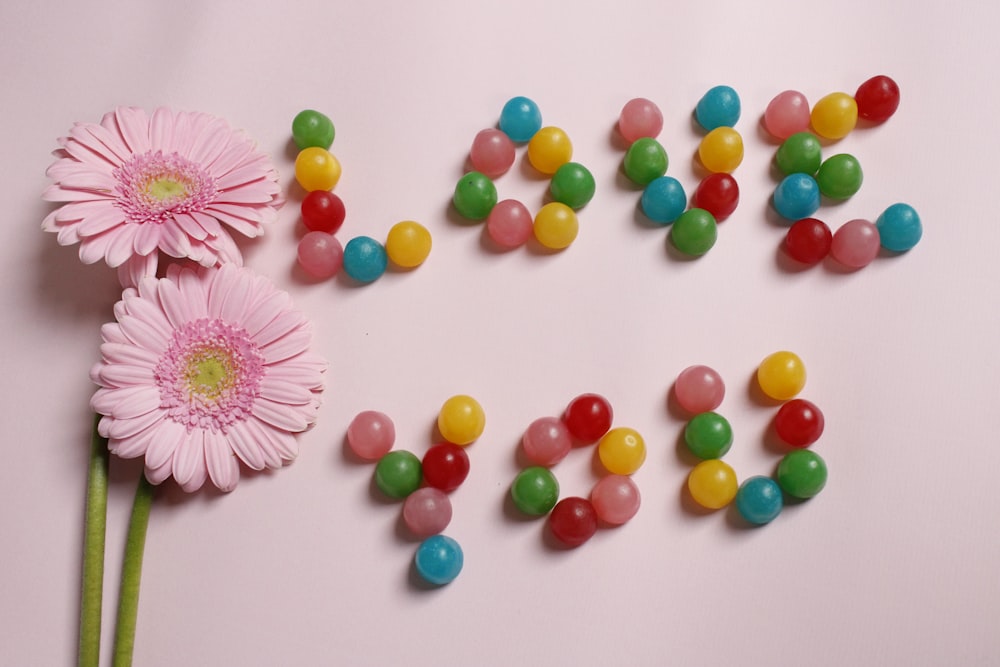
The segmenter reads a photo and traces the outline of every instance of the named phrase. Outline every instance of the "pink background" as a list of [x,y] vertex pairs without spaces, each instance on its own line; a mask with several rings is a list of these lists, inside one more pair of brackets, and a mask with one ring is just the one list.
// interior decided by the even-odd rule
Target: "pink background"
[[[997,176],[997,10],[924,2],[426,2],[176,2],[161,3],[5,2],[0,10],[3,106],[2,353],[6,464],[0,469],[0,518],[4,542],[0,603],[0,662],[7,665],[65,665],[74,662],[91,367],[119,288],[105,265],[85,266],[40,229],[49,153],[75,120],[95,121],[117,104],[207,111],[248,132],[275,161],[291,201],[262,239],[246,245],[247,263],[288,291],[315,322],[317,349],[331,361],[324,404],[295,464],[275,474],[245,475],[236,492],[184,494],[168,483],[156,497],[149,527],[135,659],[136,665],[887,664],[1000,664],[1000,515],[996,481],[1000,458]],[[915,250],[848,274],[829,265],[794,272],[778,250],[785,231],[768,209],[775,144],[758,128],[759,117],[774,94],[793,87],[815,100],[881,73],[895,77],[904,93],[898,114],[882,126],[859,130],[825,151],[855,153],[867,175],[858,196],[820,211],[833,227],[904,200],[921,211],[926,234]],[[827,490],[760,529],[743,529],[726,513],[693,512],[681,493],[690,464],[677,445],[685,420],[665,400],[674,377],[688,364],[707,363],[722,373],[729,390],[721,409],[737,432],[728,460],[742,477],[771,473],[779,457],[764,438],[775,410],[756,401],[750,380],[760,359],[779,348],[798,351],[810,370],[804,395],[825,410],[828,430],[815,447],[831,468]],[[447,205],[476,131],[494,125],[504,101],[517,94],[535,98],[547,123],[562,126],[598,182],[598,195],[580,214],[580,238],[563,253],[491,252],[481,242],[481,227],[459,224]],[[638,428],[650,446],[646,464],[635,476],[644,505],[633,521],[569,552],[549,547],[542,521],[522,521],[504,509],[521,433],[534,418],[559,414],[573,395],[602,392],[615,407],[615,424]],[[630,97],[647,96],[663,108],[671,173],[692,193],[700,177],[691,160],[700,138],[690,116],[704,91],[722,82],[740,91],[746,158],[736,174],[744,196],[710,254],[685,262],[667,252],[666,230],[642,227],[635,212],[640,192],[618,175],[623,152],[612,131],[620,108]],[[400,507],[371,491],[372,467],[344,456],[344,429],[358,411],[378,408],[395,419],[399,446],[423,455],[441,402],[456,392],[475,395],[488,413],[487,430],[469,451],[473,473],[452,497],[455,518],[447,531],[465,548],[466,570],[445,589],[425,591],[410,579],[415,542],[400,527]],[[348,220],[339,237],[383,236],[399,219],[421,220],[434,234],[434,250],[424,267],[357,288],[342,280],[309,284],[294,269],[300,193],[293,184],[290,120],[302,108],[318,108],[334,118]],[[109,649],[124,533],[138,466],[114,460],[109,505],[104,640]],[[547,183],[523,166],[523,149],[514,170],[497,182],[501,197],[520,197],[536,211]],[[590,450],[576,452],[556,468],[565,495],[586,495],[596,479]]]

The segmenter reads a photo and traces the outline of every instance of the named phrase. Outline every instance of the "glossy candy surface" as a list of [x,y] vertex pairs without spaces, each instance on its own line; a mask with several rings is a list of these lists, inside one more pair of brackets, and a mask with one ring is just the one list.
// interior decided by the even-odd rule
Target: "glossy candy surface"
[[732,175],[725,173],[711,173],[701,181],[692,198],[692,206],[706,210],[713,215],[717,222],[721,222],[730,216],[737,208],[740,196],[738,183]]
[[738,490],[735,499],[736,508],[743,519],[752,524],[759,525],[767,524],[779,515],[783,507],[782,491],[777,482],[768,477],[756,476],[745,480]]
[[812,216],[819,208],[821,201],[819,187],[813,176],[802,173],[794,173],[785,177],[775,189],[772,198],[772,202],[777,213],[786,219],[795,221]]
[[572,144],[565,131],[558,127],[550,126],[542,128],[532,136],[528,144],[528,158],[533,167],[543,174],[553,174],[562,166],[572,160],[573,150]]
[[757,369],[757,381],[764,394],[773,399],[780,401],[785,401],[795,397],[805,385],[806,379],[806,371],[804,363],[798,355],[789,351],[779,351],[769,355],[762,360]]
[[794,447],[800,448],[807,447],[817,441],[824,431],[825,421],[823,414],[816,405],[809,401],[802,399],[793,399],[782,405],[776,414],[774,423],[777,435],[786,443]]
[[533,218],[526,206],[517,200],[507,199],[498,202],[491,210],[486,221],[488,235],[497,245],[504,249],[510,249],[519,247],[528,241],[533,235]]
[[697,121],[705,130],[710,131],[720,127],[733,127],[739,120],[741,113],[741,105],[739,96],[733,88],[724,85],[720,85],[712,88],[700,99],[695,108],[695,117]]
[[405,450],[396,450],[389,452],[380,458],[375,467],[375,482],[377,486],[386,496],[396,499],[405,498],[420,487],[422,476],[421,461],[413,453]]
[[763,118],[764,126],[770,134],[779,139],[785,139],[798,132],[808,130],[810,123],[810,111],[807,99],[800,91],[788,90],[780,93],[771,100],[765,110]]
[[814,106],[811,112],[811,124],[816,133],[823,137],[830,139],[839,139],[844,137],[854,129],[857,123],[858,115],[858,106],[854,98],[846,93],[836,92],[821,98]]
[[699,256],[704,254],[713,247],[717,239],[717,227],[715,219],[709,212],[699,208],[690,208],[679,216],[672,225],[670,233],[670,238],[675,247],[684,254],[695,256]]
[[359,457],[365,460],[374,461],[379,459],[391,450],[395,441],[395,430],[393,421],[385,414],[378,411],[369,410],[358,413],[352,420],[347,429],[347,442],[352,451]]
[[854,219],[845,223],[834,232],[831,248],[831,256],[837,261],[846,267],[854,269],[863,268],[872,262],[877,256],[881,245],[879,232],[875,224],[865,219]]
[[601,478],[595,485],[591,491],[590,500],[599,520],[611,525],[620,525],[625,523],[635,516],[641,506],[641,497],[638,487],[630,477],[621,475],[610,474]]
[[647,137],[636,140],[628,149],[624,158],[623,166],[626,176],[635,183],[641,186],[646,186],[655,179],[664,175],[668,167],[668,157],[664,148],[656,139]]
[[450,500],[447,495],[438,489],[431,487],[425,487],[416,490],[407,497],[403,505],[402,514],[404,522],[412,534],[418,537],[426,537],[440,533],[446,528],[452,519],[453,511]]
[[584,165],[574,162],[567,162],[559,167],[554,174],[550,183],[550,192],[554,201],[562,203],[574,209],[579,209],[586,205],[593,198],[596,186],[594,177]]
[[529,141],[532,137],[542,126],[542,117],[539,108],[535,102],[526,97],[519,96],[510,99],[504,106],[501,112],[499,120],[499,129],[509,136],[512,141],[520,143]]
[[789,229],[785,238],[784,247],[789,256],[799,262],[809,265],[813,265],[821,261],[829,254],[832,243],[833,234],[825,223],[815,218],[804,218],[795,222]]
[[598,455],[605,468],[611,473],[623,475],[631,475],[641,467],[646,457],[646,448],[644,440],[638,432],[628,427],[617,427],[609,431],[600,440],[598,444]]
[[343,270],[355,281],[363,283],[370,283],[382,276],[386,269],[388,260],[386,251],[383,245],[371,237],[359,236],[350,240],[344,248],[343,259]]
[[608,400],[599,394],[585,393],[574,398],[568,405],[562,417],[571,435],[582,442],[587,443],[592,443],[597,441],[610,430],[613,420],[613,409]]
[[331,234],[325,232],[313,231],[304,235],[297,245],[297,258],[304,271],[315,278],[324,279],[334,276],[341,269],[343,257],[343,249],[340,242]]
[[463,447],[449,442],[443,442],[429,448],[422,459],[422,468],[424,481],[430,486],[445,492],[453,491],[464,482],[470,472],[470,463],[468,455]]
[[427,582],[434,585],[445,585],[454,580],[460,573],[464,564],[464,554],[459,544],[452,538],[442,535],[433,535],[422,542],[415,553],[414,566],[418,574]]
[[690,472],[687,481],[687,488],[694,501],[703,507],[715,510],[726,506],[735,498],[738,488],[737,477],[732,467],[718,459],[710,459],[699,462]]
[[533,234],[541,245],[552,250],[561,250],[571,245],[578,235],[579,225],[577,217],[572,208],[560,202],[550,202],[542,207],[536,215],[533,225]]
[[920,240],[922,236],[922,224],[919,216],[914,208],[904,203],[895,203],[890,206],[877,218],[875,223],[878,231],[881,245],[888,250],[895,252],[905,252],[914,247]]
[[730,173],[736,170],[742,162],[744,155],[744,147],[742,138],[738,131],[728,126],[722,126],[714,129],[707,134],[699,144],[698,155],[702,165],[711,173]]
[[553,473],[547,468],[539,466],[532,466],[521,471],[515,479],[511,487],[511,497],[516,508],[527,515],[540,516],[548,513],[557,504],[559,493],[559,484]]
[[432,243],[431,233],[422,225],[414,221],[401,221],[393,226],[388,233],[385,249],[389,259],[399,267],[408,268],[413,268],[422,264],[430,254]]
[[831,156],[823,161],[815,177],[821,194],[832,199],[844,200],[849,198],[860,190],[863,180],[863,173],[859,162],[852,154],[842,153]]
[[694,365],[686,368],[679,374],[674,384],[674,394],[681,407],[690,413],[697,414],[714,410],[721,405],[725,395],[725,385],[720,375],[713,369],[704,365]]
[[336,194],[325,190],[314,190],[306,195],[302,202],[300,210],[304,224],[311,231],[320,231],[334,234],[339,230],[345,220],[346,212],[344,203]]
[[782,489],[791,496],[804,499],[814,497],[826,486],[828,471],[825,462],[817,453],[811,450],[801,449],[789,453],[784,456],[777,467],[776,476],[778,483]]
[[542,417],[532,422],[527,429],[522,438],[522,447],[527,458],[536,465],[549,466],[554,465],[563,459],[568,454],[572,447],[572,438],[568,428],[561,419],[554,417]]
[[475,399],[467,395],[455,395],[446,400],[439,412],[437,420],[438,429],[446,441],[463,446],[470,444],[480,437],[485,428],[486,419],[484,410]]
[[862,83],[855,94],[855,98],[858,108],[858,115],[862,118],[877,123],[884,122],[896,112],[900,101],[900,91],[897,83],[888,76],[878,75]]
[[292,123],[292,134],[294,142],[300,150],[311,147],[318,147],[324,149],[329,149],[335,139],[335,127],[329,117],[322,113],[314,110],[303,110],[296,115]]
[[466,174],[457,182],[453,197],[453,204],[460,215],[471,220],[483,220],[487,217],[497,202],[497,191],[493,182],[486,175],[479,172],[473,171]]
[[618,129],[626,142],[631,143],[643,137],[656,138],[662,130],[663,124],[663,114],[655,103],[645,98],[634,98],[626,103],[619,114]]
[[549,525],[554,537],[567,547],[578,547],[587,541],[596,533],[598,517],[596,512],[589,500],[578,497],[568,497],[557,503],[549,516]]
[[807,174],[811,176],[815,175],[822,163],[822,147],[818,138],[810,132],[800,132],[790,136],[780,145],[775,154],[775,163],[779,170],[786,176],[795,173]]
[[513,142],[507,134],[498,129],[490,128],[479,132],[474,139],[470,151],[470,162],[474,170],[484,174],[491,179],[499,177],[508,171],[515,161],[515,147]]
[[323,148],[317,147],[309,147],[300,151],[295,161],[295,176],[297,181],[303,189],[307,191],[324,190],[328,191],[333,189],[338,182],[341,175],[341,166],[337,159],[329,152]]
[[697,457],[703,459],[719,459],[729,451],[733,441],[733,432],[731,426],[726,418],[715,412],[703,412],[691,419],[685,427],[684,438],[689,450]]
[[643,191],[640,201],[640,205],[644,215],[652,222],[662,225],[670,224],[684,211],[687,205],[687,198],[683,188],[679,181],[669,176],[660,176],[649,183]]

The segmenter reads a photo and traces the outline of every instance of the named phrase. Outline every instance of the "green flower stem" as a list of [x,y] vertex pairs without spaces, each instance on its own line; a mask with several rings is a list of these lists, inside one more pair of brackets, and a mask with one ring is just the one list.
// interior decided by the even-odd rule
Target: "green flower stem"
[[142,473],[136,491],[131,515],[122,570],[114,646],[113,667],[129,667],[132,663],[144,547],[154,489]]
[[84,534],[78,662],[79,667],[98,667],[100,654],[106,523],[109,457],[107,442],[97,431],[99,416],[95,418],[88,471]]

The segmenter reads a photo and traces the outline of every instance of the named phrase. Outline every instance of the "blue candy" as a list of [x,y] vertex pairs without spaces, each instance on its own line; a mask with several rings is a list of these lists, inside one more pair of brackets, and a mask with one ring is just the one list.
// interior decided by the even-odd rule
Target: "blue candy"
[[675,219],[683,213],[687,205],[687,198],[683,188],[679,181],[669,176],[661,176],[650,182],[643,191],[640,202],[643,213],[653,222],[662,225],[673,223]]
[[875,224],[879,232],[881,245],[888,250],[896,252],[908,251],[918,243],[922,236],[922,225],[919,215],[912,207],[904,203],[897,203],[888,207],[877,219]]
[[820,190],[816,181],[812,176],[802,173],[794,173],[785,177],[779,184],[775,190],[772,199],[775,210],[783,217],[789,220],[795,221],[812,216],[820,207]]
[[387,254],[383,245],[374,239],[366,236],[359,236],[350,240],[344,248],[342,266],[347,275],[359,282],[368,283],[380,278],[387,268]]
[[734,127],[741,115],[741,105],[739,97],[735,90],[729,86],[721,85],[712,88],[703,96],[696,106],[695,113],[696,120],[707,132],[720,127]]
[[443,585],[451,582],[459,575],[462,569],[464,560],[462,549],[458,543],[452,538],[440,534],[429,537],[420,544],[416,552],[414,562],[418,574],[427,582],[436,585]]
[[542,126],[542,117],[538,105],[529,98],[518,96],[509,100],[502,109],[499,121],[499,129],[505,133],[513,142],[528,142]]
[[780,486],[772,478],[761,476],[756,476],[746,479],[738,490],[735,499],[735,505],[739,513],[747,522],[757,525],[762,525],[768,523],[778,516],[783,507],[783,498]]

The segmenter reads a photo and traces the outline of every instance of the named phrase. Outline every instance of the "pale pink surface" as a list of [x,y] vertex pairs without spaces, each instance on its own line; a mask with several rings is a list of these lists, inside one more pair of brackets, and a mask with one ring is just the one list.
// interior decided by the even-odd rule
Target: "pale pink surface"
[[810,110],[807,98],[801,92],[793,90],[787,90],[780,93],[769,102],[764,112],[763,121],[768,132],[778,139],[786,139],[796,133],[806,131],[810,128]]
[[404,522],[413,535],[417,537],[426,537],[443,532],[451,521],[453,512],[451,502],[447,494],[433,487],[424,487],[413,492],[404,501],[402,510]]
[[353,452],[363,459],[372,461],[376,461],[391,450],[395,443],[395,426],[390,416],[378,411],[366,410],[357,414],[351,421],[347,429],[347,441]]
[[663,116],[658,106],[653,102],[645,98],[633,98],[626,103],[620,112],[618,124],[619,131],[628,143],[632,143],[640,138],[647,137],[656,138],[663,129]]
[[525,454],[529,460],[538,465],[551,466],[562,460],[569,452],[572,447],[572,438],[565,424],[561,419],[554,417],[543,417],[533,421],[526,430],[522,440],[522,446]]
[[674,384],[674,393],[679,404],[690,413],[695,414],[714,410],[721,405],[725,395],[725,384],[719,373],[710,367],[703,365],[693,365],[683,370],[678,376]]
[[847,267],[856,269],[865,267],[869,264],[878,256],[880,245],[880,238],[878,230],[874,223],[865,219],[854,219],[845,223],[834,232],[830,253],[835,260]]
[[635,516],[641,506],[641,495],[637,484],[628,476],[610,474],[604,477],[597,482],[591,492],[590,500],[600,520],[612,525],[620,525],[626,523]]
[[513,164],[515,159],[515,145],[504,132],[494,128],[481,130],[475,137],[470,150],[470,160],[473,168],[491,178],[496,178],[507,172]]
[[309,275],[322,279],[329,278],[337,274],[342,265],[343,255],[343,248],[340,242],[334,235],[318,231],[306,233],[299,242],[297,250],[298,262]]
[[491,239],[504,249],[511,249],[524,245],[533,236],[533,217],[527,207],[517,200],[507,199],[498,202],[493,208],[487,218],[487,231]]

